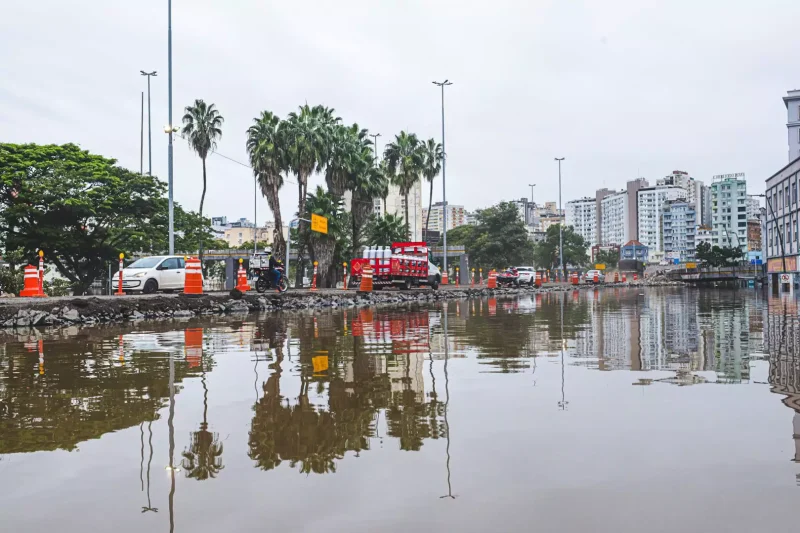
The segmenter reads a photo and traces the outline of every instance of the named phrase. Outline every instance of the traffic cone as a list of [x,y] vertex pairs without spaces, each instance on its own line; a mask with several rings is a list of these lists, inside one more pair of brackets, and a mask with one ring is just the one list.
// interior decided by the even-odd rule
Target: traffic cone
[[24,279],[24,287],[20,294],[21,297],[43,297],[44,295],[40,290],[39,279],[39,275],[36,267],[32,265],[25,266]]
[[449,283],[448,274],[446,269],[442,272],[441,283],[444,285],[448,285]]
[[312,281],[312,285],[310,289],[312,291],[317,291],[317,274],[318,262],[316,261],[313,262],[314,267]]
[[365,264],[362,269],[361,281],[359,289],[359,292],[372,292],[373,288],[373,271],[371,265]]
[[598,284],[599,282],[599,274],[595,272],[593,280],[595,284]]
[[343,290],[347,290],[347,264],[345,261],[343,264]]
[[542,284],[542,276],[540,272],[536,271],[535,276],[535,286],[538,288],[540,288]]
[[627,277],[625,273],[623,273],[622,276],[622,282],[625,283],[627,282]]
[[638,276],[637,273],[634,273],[633,276],[633,281],[637,281],[638,280]]
[[201,366],[203,351],[203,328],[186,328],[184,331],[184,345],[185,357],[189,368],[195,368]]
[[460,283],[459,276],[459,270],[458,266],[455,270],[455,283],[456,287],[459,287]]
[[497,288],[496,279],[496,274],[494,270],[493,270],[489,272],[488,277],[488,281],[487,288],[491,289],[495,289]]
[[573,272],[572,275],[572,284],[575,286],[579,285],[579,277],[577,273],[578,272]]
[[475,285],[475,270],[473,267],[471,270],[470,283],[470,287],[474,287]]
[[203,282],[201,264],[198,258],[187,258],[185,265],[185,277],[183,294],[199,295],[203,295]]
[[239,267],[237,279],[237,284],[236,289],[242,292],[246,292],[252,289],[251,288],[248,283],[247,274],[243,266],[243,261],[241,258],[239,261]]

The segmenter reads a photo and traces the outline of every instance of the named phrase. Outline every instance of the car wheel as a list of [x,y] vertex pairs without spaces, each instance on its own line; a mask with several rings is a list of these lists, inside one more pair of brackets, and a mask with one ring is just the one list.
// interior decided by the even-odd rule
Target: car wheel
[[148,280],[147,280],[143,288],[143,293],[146,294],[150,294],[155,293],[158,289],[158,284],[156,280],[154,279],[150,279]]

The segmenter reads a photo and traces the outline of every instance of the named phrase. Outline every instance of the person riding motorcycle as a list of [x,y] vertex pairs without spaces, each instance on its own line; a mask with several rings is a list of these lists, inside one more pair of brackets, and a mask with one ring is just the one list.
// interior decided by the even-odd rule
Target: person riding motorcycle
[[273,285],[275,288],[279,287],[280,278],[281,274],[278,268],[284,266],[280,259],[276,258],[275,254],[270,254],[269,263],[268,262],[269,271],[272,277]]

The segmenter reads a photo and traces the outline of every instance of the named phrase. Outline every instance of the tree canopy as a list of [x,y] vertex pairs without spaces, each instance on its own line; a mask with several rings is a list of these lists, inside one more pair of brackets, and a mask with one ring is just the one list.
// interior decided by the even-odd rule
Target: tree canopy
[[[44,250],[47,263],[53,265],[59,273],[70,281],[76,294],[84,293],[94,280],[101,278],[122,252],[129,256],[135,253],[164,253],[167,249],[168,202],[165,197],[166,185],[153,177],[132,172],[116,165],[116,161],[81,149],[75,145],[0,144],[0,244],[4,252],[13,256],[17,254],[25,261],[35,262],[38,249]],[[211,240],[210,225],[195,213],[186,212],[175,204],[176,250],[195,252],[201,233]]]
[[[551,269],[558,268],[559,264],[559,225],[551,225],[546,232],[545,239],[537,244],[534,251],[534,261],[538,267]],[[583,266],[589,263],[589,258],[586,251],[586,244],[582,236],[574,231],[572,226],[563,227],[562,233],[564,260],[564,266],[573,266],[578,267]]]

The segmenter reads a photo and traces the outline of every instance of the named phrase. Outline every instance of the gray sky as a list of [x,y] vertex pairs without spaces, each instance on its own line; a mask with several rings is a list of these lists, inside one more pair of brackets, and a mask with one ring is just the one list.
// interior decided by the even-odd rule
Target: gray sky
[[[305,102],[333,107],[344,120],[381,133],[381,146],[402,128],[440,141],[440,94],[430,81],[448,78],[456,83],[447,89],[448,200],[471,209],[530,194],[528,183],[536,183],[536,201],[557,200],[556,155],[565,157],[563,202],[590,193],[600,187],[619,188],[638,175],[653,180],[677,169],[708,182],[713,174],[746,172],[750,191],[763,192],[764,180],[787,162],[786,113],[780,97],[800,83],[793,56],[800,47],[800,3],[796,0],[600,0],[471,1],[467,0],[318,0],[173,0],[174,118],[179,123],[183,108],[197,98],[216,103],[226,120],[219,152],[245,162],[245,130],[264,108],[283,116]],[[139,70],[158,70],[153,86],[153,173],[167,181],[167,19],[166,0],[109,1],[105,0],[30,0],[5,3],[0,25],[0,141],[56,143],[76,142],[89,151],[116,158],[131,170],[139,167],[140,92],[147,85]],[[253,217],[253,180],[249,169],[210,155],[206,214]],[[201,163],[184,141],[175,139],[175,200],[196,211],[201,193]],[[296,186],[289,182],[280,197],[285,218],[296,210]],[[266,201],[259,199],[259,221],[267,212]],[[441,199],[441,182],[438,178],[434,199]]]

